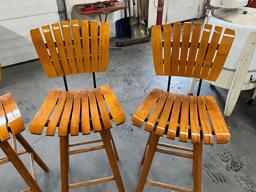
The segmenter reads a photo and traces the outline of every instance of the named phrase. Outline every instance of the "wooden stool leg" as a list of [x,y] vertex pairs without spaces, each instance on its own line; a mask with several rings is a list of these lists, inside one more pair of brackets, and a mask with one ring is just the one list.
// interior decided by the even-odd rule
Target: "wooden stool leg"
[[125,191],[121,176],[116,160],[115,156],[114,151],[111,145],[111,141],[110,134],[107,132],[110,130],[104,129],[100,132],[102,139],[103,143],[105,148],[110,165],[112,169],[112,170],[119,192],[123,192]]
[[141,165],[143,165],[145,158],[146,153],[148,148],[149,141],[151,137],[151,131],[148,137],[146,145],[144,150],[143,155],[141,159]]
[[111,140],[111,141],[113,148],[116,158],[117,161],[119,161],[119,157],[116,147],[112,134],[110,130],[108,132],[110,136]]
[[142,192],[146,183],[148,174],[154,157],[155,151],[156,153],[156,148],[160,137],[153,132],[152,133],[150,137],[147,151],[143,165],[140,175],[137,185],[136,190],[136,192]]
[[193,149],[194,158],[193,161],[193,172],[194,180],[193,184],[194,192],[201,192],[201,183],[202,167],[202,154],[203,142],[201,141],[202,142],[198,144],[194,144]]
[[21,134],[17,134],[16,137],[17,139],[20,143],[28,152],[33,154],[34,159],[41,168],[46,172],[50,171],[49,170],[49,168],[47,166],[40,157],[34,150],[31,146]]
[[69,155],[68,140],[68,136],[64,137],[60,137],[60,160],[61,182],[61,192],[68,192],[69,190],[69,179],[68,170],[69,164],[68,166],[69,160]]
[[0,146],[8,158],[12,163],[16,169],[20,174],[25,181],[33,192],[41,192],[41,190],[34,179],[33,178],[22,162],[7,141],[3,141],[5,142],[0,142]]

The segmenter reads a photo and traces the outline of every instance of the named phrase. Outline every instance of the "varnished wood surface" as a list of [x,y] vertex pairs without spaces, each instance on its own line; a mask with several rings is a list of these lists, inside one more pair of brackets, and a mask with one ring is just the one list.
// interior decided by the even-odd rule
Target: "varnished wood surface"
[[213,144],[215,140],[218,143],[227,143],[230,139],[230,132],[216,101],[212,96],[190,96],[171,93],[166,92],[159,89],[153,89],[138,108],[132,117],[132,121],[136,126],[141,127],[144,120],[145,124],[145,130],[150,131],[154,131],[158,135],[166,134],[169,139],[175,139],[177,136],[181,142],[189,142],[190,138],[192,143],[200,143],[203,138],[205,144]]
[[63,21],[60,23],[54,23],[51,25],[46,25],[39,28],[32,29],[30,32],[31,38],[43,68],[48,77],[53,78],[53,77],[88,72],[102,72],[107,70],[109,53],[109,48],[110,28],[108,23],[104,22],[97,23],[97,21],[84,21],[73,20],[71,21]]
[[[179,24],[181,23],[176,23],[172,25],[168,24],[163,26],[163,34],[160,25],[154,26],[152,28],[152,45],[153,59],[156,75],[177,76],[185,76],[206,79],[211,81],[216,80],[223,67],[233,42],[235,34],[234,30],[230,29],[224,29],[218,25],[214,27],[209,24],[202,25],[197,23],[194,24],[190,23]],[[162,45],[162,39],[164,43]]]
[[125,114],[122,109],[120,104],[112,89],[108,86],[103,86],[96,89],[85,91],[68,91],[70,92],[56,90],[50,91],[48,95],[43,102],[43,103],[32,121],[30,125],[30,132],[34,134],[42,134],[45,127],[46,127],[46,135],[52,136],[56,134],[60,136],[77,135],[80,133],[84,134],[88,134],[92,131],[98,132],[104,129],[108,129],[112,127],[111,117],[116,125],[123,123],[125,120]]

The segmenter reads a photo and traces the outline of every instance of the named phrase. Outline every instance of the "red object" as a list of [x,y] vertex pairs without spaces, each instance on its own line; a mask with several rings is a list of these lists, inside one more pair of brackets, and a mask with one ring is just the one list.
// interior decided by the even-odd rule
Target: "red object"
[[158,4],[157,13],[157,19],[156,24],[160,25],[159,24],[161,25],[162,24],[163,12],[164,1],[163,0],[159,0]]
[[256,8],[256,0],[254,0],[251,2],[250,3],[248,7],[255,8]]

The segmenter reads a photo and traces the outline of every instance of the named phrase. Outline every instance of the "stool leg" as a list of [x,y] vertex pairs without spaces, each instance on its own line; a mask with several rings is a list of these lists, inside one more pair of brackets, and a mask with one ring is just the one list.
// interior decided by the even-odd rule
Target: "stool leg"
[[69,177],[68,173],[69,161],[69,155],[68,140],[68,136],[64,137],[60,137],[60,160],[61,182],[61,192],[68,192],[69,190]]
[[193,149],[193,156],[194,154],[193,163],[193,172],[194,180],[193,184],[194,192],[201,192],[201,184],[202,168],[202,154],[203,142],[201,141],[202,142],[198,144],[194,144]]
[[148,147],[149,141],[151,137],[151,131],[148,137],[146,145],[144,150],[143,155],[141,159],[141,165],[143,165],[145,158],[146,153],[148,149]]
[[146,183],[148,174],[153,160],[156,149],[159,139],[160,136],[156,135],[153,131],[150,137],[147,151],[143,165],[140,175],[137,185],[136,190],[136,192],[142,192]]
[[114,152],[114,151],[111,145],[111,140],[109,132],[108,134],[109,130],[107,129],[102,129],[102,131],[100,132],[104,146],[104,147],[106,151],[109,162],[112,169],[113,174],[116,182],[117,186],[119,192],[123,192],[125,191],[121,176],[116,160],[116,158]]
[[34,179],[33,178],[22,162],[7,141],[3,141],[5,142],[0,142],[0,146],[8,158],[12,163],[16,169],[20,174],[25,181],[33,192],[41,192],[41,190]]
[[108,132],[110,136],[111,140],[111,141],[113,148],[116,158],[117,161],[119,161],[119,157],[116,147],[112,134],[110,130]]
[[20,143],[28,152],[33,154],[34,159],[41,168],[46,172],[50,171],[49,170],[47,166],[40,157],[34,150],[31,146],[21,134],[17,134],[16,137],[17,139]]

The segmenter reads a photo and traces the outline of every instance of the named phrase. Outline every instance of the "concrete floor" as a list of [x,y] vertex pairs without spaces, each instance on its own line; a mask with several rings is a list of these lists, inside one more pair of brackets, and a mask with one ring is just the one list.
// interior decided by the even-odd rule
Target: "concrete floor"
[[[118,150],[120,157],[120,162],[119,164],[126,191],[130,192],[134,192],[139,172],[139,163],[148,134],[143,129],[139,129],[133,126],[130,121],[130,116],[139,104],[145,97],[150,90],[155,87],[166,88],[167,78],[163,77],[156,77],[153,70],[151,55],[151,44],[144,44],[127,47],[123,55],[120,51],[111,51],[110,56],[109,69],[107,73],[97,74],[97,79],[98,85],[108,84],[112,86],[117,95],[120,100],[127,117],[126,123],[118,127],[112,129],[113,134]],[[250,106],[244,104],[250,96],[248,92],[242,94],[229,123],[232,133],[232,138],[229,144],[223,145],[205,146],[204,151],[202,192],[256,192],[256,126],[256,120],[255,116],[256,110],[256,102]],[[28,63],[4,69],[3,72],[3,79],[0,83],[1,88],[0,93],[11,92],[16,99],[27,126],[50,89],[63,89],[63,83],[61,78],[55,79],[48,79],[42,70],[39,61],[28,62]],[[55,192],[60,191],[59,172],[59,145],[57,137],[34,136],[30,134],[25,130],[24,135],[49,166],[50,172],[45,174],[41,169],[37,169],[38,183],[44,192]],[[190,187],[192,183],[191,170],[191,161],[176,157],[159,154],[155,156],[153,164],[149,177],[154,180],[185,187]],[[71,157],[71,163],[70,170],[72,182],[78,182],[87,179],[91,179],[111,175],[111,171],[104,151],[98,151]],[[26,185],[10,163],[0,167],[0,192],[15,192],[25,188]],[[68,77],[69,86],[73,89],[82,89],[92,87],[92,81],[91,74],[83,74],[78,76],[72,76]],[[77,192],[92,191],[108,192],[117,191],[114,181],[113,182],[72,190]],[[209,84],[203,83],[202,95],[215,95],[222,109],[227,92],[221,89],[213,90],[209,89]],[[173,78],[172,91],[186,94],[190,80],[181,78]],[[77,137],[72,138],[72,140],[86,139],[99,136],[93,133],[91,136]],[[146,187],[144,191],[165,191],[158,188]],[[22,157],[28,166],[28,157]]]

